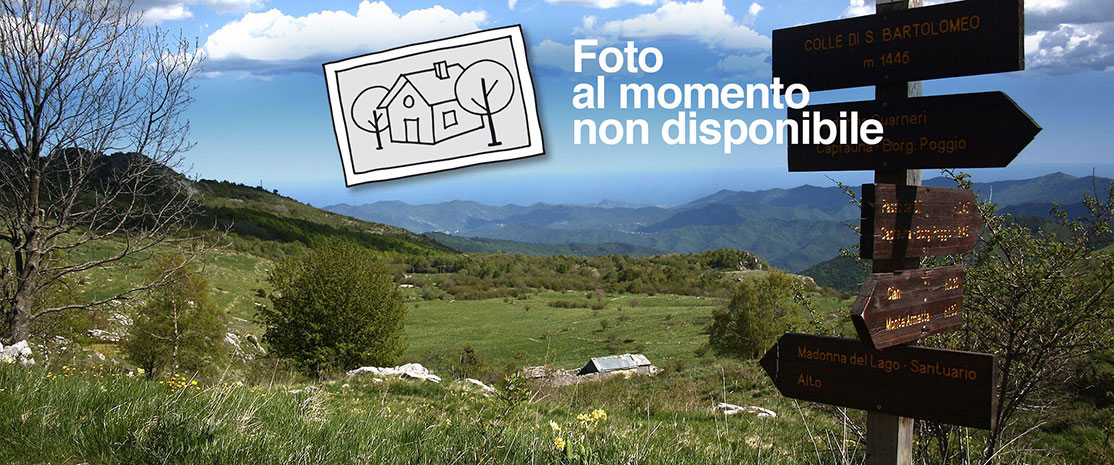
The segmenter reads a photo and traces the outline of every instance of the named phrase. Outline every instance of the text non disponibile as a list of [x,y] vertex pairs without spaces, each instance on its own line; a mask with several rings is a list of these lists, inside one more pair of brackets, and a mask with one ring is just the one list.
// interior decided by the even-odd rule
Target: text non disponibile
[[[804,109],[809,103],[809,92],[805,86],[797,83],[783,84],[776,76],[771,83],[726,84],[704,83],[666,83],[658,85],[634,82],[609,84],[606,77],[624,70],[635,75],[656,73],[662,69],[665,60],[661,51],[654,47],[638,47],[630,40],[624,48],[604,47],[597,52],[598,40],[581,39],[574,42],[574,72],[583,73],[585,61],[595,60],[604,74],[596,76],[595,83],[581,82],[573,87],[572,106],[578,110],[604,109],[607,95],[613,91],[618,92],[620,110],[677,110],[676,116],[665,121],[657,132],[661,141],[669,145],[722,145],[724,154],[731,154],[734,147],[744,144],[858,144],[876,145],[883,140],[883,127],[880,121],[871,118],[861,119],[856,112],[841,112],[836,120],[822,118],[818,112],[802,111],[800,119],[699,119],[697,109]],[[648,144],[651,132],[648,122],[643,118],[597,120],[590,118],[578,118],[573,121],[574,144]]]

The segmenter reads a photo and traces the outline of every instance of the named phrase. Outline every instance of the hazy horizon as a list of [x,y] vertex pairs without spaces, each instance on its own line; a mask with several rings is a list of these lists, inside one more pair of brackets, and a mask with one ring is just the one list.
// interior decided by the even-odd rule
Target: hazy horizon
[[[854,172],[788,173],[771,168],[746,170],[735,172],[691,172],[679,177],[673,173],[647,171],[626,173],[627,181],[619,182],[613,173],[554,173],[541,178],[508,178],[498,185],[491,185],[487,176],[470,176],[467,169],[345,188],[330,180],[232,181],[265,188],[317,207],[346,204],[355,206],[383,201],[399,201],[414,205],[442,203],[456,200],[472,201],[491,206],[514,205],[531,205],[537,203],[589,205],[607,201],[659,206],[673,206],[682,205],[722,190],[755,191],[779,188],[787,189],[807,185],[822,187],[836,187],[836,181],[852,185],[872,182],[872,172]],[[1000,168],[960,170],[971,174],[975,182],[986,182],[1029,179],[1060,172],[1077,177],[1086,177],[1094,174],[1099,177],[1114,178],[1114,163],[1091,165],[1033,164]],[[923,179],[929,179],[941,176],[940,170],[922,170]]]

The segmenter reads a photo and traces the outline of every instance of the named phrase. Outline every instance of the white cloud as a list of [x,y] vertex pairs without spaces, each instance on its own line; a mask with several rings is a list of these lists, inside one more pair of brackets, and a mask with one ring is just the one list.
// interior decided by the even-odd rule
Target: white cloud
[[841,17],[845,18],[861,16],[867,15],[875,13],[875,7],[873,2],[869,3],[865,0],[850,0]]
[[257,10],[263,7],[263,0],[201,0],[201,3],[216,12],[221,14],[228,13],[240,13]]
[[568,71],[573,71],[573,46],[560,43],[552,40],[546,39],[539,44],[530,48],[529,60],[531,65],[547,67]]
[[[1028,33],[1024,38],[1026,53],[1026,69],[1053,74],[1114,70],[1114,10],[1111,6],[1111,0],[1025,0],[1025,26]],[[860,16],[874,13],[874,2],[870,0],[850,0],[843,13],[844,17]],[[925,6],[951,2],[949,0],[925,0]]]
[[248,13],[238,20],[226,24],[209,36],[203,48],[208,59],[207,69],[211,71],[243,71],[262,75],[300,71],[319,72],[320,62],[456,34],[477,31],[487,19],[487,13],[481,10],[460,13],[438,6],[396,14],[385,2],[370,2],[365,0],[360,3],[355,15],[342,11],[323,11],[298,17],[287,15],[276,9],[258,13]]
[[510,10],[514,10],[516,6],[518,0],[508,0],[508,7]]
[[619,39],[683,39],[696,40],[717,51],[732,50],[767,50],[770,46],[770,38],[762,35],[738,21],[726,10],[722,0],[703,0],[698,2],[686,2],[668,1],[660,6],[656,11],[627,19],[610,21],[597,26],[594,16],[585,18],[581,32],[592,34],[600,34]]
[[[876,12],[876,0],[849,0],[849,4],[845,9],[840,18],[846,18],[855,17],[873,14]],[[929,6],[957,1],[960,0],[922,0],[922,6]]]
[[1114,11],[1109,0],[1027,0],[1026,5],[1026,27],[1029,33],[1025,38],[1026,58],[1026,69],[1049,74],[1065,74],[1089,71],[1114,71]]
[[193,17],[192,13],[188,6],[200,4],[219,14],[232,13],[240,13],[256,10],[263,7],[264,0],[139,0],[132,4],[133,11],[142,11],[144,23],[155,24],[167,21],[186,19]]
[[755,78],[768,77],[770,70],[769,53],[764,52],[752,55],[730,55],[723,58],[718,61],[715,66],[715,70],[738,79],[743,79],[743,80]]
[[193,16],[192,12],[183,4],[178,4],[174,5],[147,8],[142,11],[142,21],[147,24],[161,24],[161,22],[187,19]]
[[605,9],[612,8],[629,4],[645,6],[653,5],[657,0],[545,0],[550,4],[559,4],[574,5]]
[[1114,9],[1109,0],[1028,0],[1026,4],[1026,26],[1030,32],[1056,30],[1062,24],[1093,24],[1114,21]]
[[1095,24],[1062,24],[1054,31],[1040,31],[1025,38],[1027,69],[1053,74],[1067,74],[1088,71],[1114,71],[1114,21]]
[[748,15],[752,17],[756,17],[764,8],[760,4],[756,3],[752,3],[748,10]]

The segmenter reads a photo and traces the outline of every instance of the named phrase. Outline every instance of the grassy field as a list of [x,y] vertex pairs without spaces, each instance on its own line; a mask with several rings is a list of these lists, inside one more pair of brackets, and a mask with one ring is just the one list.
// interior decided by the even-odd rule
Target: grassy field
[[[94,344],[88,349],[109,356],[103,364],[86,356],[48,361],[36,368],[0,366],[0,463],[27,464],[206,463],[552,463],[570,464],[651,463],[689,464],[862,463],[863,442],[853,425],[862,425],[862,412],[846,411],[852,422],[845,423],[837,410],[781,398],[757,363],[720,357],[707,350],[705,328],[720,299],[696,296],[628,294],[598,296],[596,292],[532,290],[512,299],[456,300],[435,289],[405,288],[409,345],[401,362],[420,362],[446,379],[444,384],[397,381],[376,383],[367,379],[307,381],[269,358],[233,366],[217,379],[198,379],[197,385],[127,376],[130,365],[117,359],[114,344]],[[210,279],[214,301],[228,312],[231,332],[260,335],[260,328],[253,320],[256,307],[267,304],[269,259],[227,250],[215,250],[200,258],[199,269]],[[542,365],[563,369],[580,368],[593,356],[640,352],[664,370],[656,377],[621,378],[558,388],[506,379],[524,366]],[[1108,432],[1098,427],[1108,414],[1095,410],[1098,417],[1034,433],[1009,456],[1029,464],[1080,463],[1078,457],[1109,457],[1089,450],[1109,442]],[[142,274],[146,262],[139,260],[78,278],[81,299],[108,296]],[[848,336],[853,334],[845,314],[852,300],[814,294],[810,296],[811,311],[802,310],[793,320],[820,323]],[[454,379],[462,375],[453,367],[465,346],[480,360],[470,373],[498,387],[498,396],[481,397]],[[719,402],[772,409],[779,417],[764,420],[747,414],[727,417],[712,409]],[[582,422],[576,418],[601,408],[608,419]],[[954,447],[979,444],[980,431],[970,430],[971,441]],[[109,253],[111,248],[81,250],[90,256]],[[423,300],[422,295],[441,295],[441,299]]]
[[[532,365],[545,365],[566,369],[582,367],[592,357],[623,353],[642,353],[657,365],[698,362],[709,337],[703,332],[714,309],[722,304],[721,299],[667,295],[628,295],[608,296],[603,300],[604,308],[558,308],[549,304],[566,302],[600,303],[590,292],[541,292],[526,299],[494,299],[474,301],[409,301],[406,332],[411,342],[406,357],[419,360],[437,351],[444,351],[467,344],[497,367]],[[818,297],[814,299],[816,312],[828,317],[850,306],[852,301]]]
[[479,396],[457,386],[402,381],[375,383],[362,379],[322,383],[310,391],[303,386],[241,386],[147,381],[120,371],[70,370],[56,366],[28,369],[12,366],[0,367],[0,463],[105,464],[165,463],[174,464],[309,463],[319,464],[508,463],[570,463],[577,464],[650,463],[692,464],[703,463],[814,463],[818,454],[834,464],[838,457],[817,450],[845,443],[847,454],[858,454],[857,446],[842,440],[841,426],[783,399],[771,399],[765,404],[783,413],[777,420],[747,416],[725,417],[705,408],[675,414],[610,408],[583,396],[579,400],[531,399],[515,391],[492,397]]

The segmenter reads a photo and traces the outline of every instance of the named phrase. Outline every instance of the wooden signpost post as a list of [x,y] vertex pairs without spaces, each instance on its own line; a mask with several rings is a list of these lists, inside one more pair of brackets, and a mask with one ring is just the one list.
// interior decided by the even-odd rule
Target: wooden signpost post
[[972,192],[965,190],[921,187],[921,168],[1006,167],[1041,129],[1007,96],[999,91],[923,98],[919,80],[1013,71],[1024,69],[1023,0],[968,0],[921,8],[922,0],[877,0],[876,14],[773,31],[773,74],[783,82],[803,84],[811,91],[875,85],[875,101],[815,105],[788,112],[801,128],[806,120],[841,120],[857,111],[860,119],[877,119],[883,126],[883,142],[875,145],[836,139],[822,143],[791,145],[788,150],[789,171],[875,170],[875,183],[863,185],[861,257],[872,260],[872,274],[867,277],[850,314],[861,340],[785,334],[760,361],[783,396],[867,410],[867,465],[910,465],[912,457],[913,418],[981,428],[993,428],[997,410],[997,363],[996,356],[903,345],[962,326],[963,267],[959,266],[920,269],[920,257],[969,252],[975,244],[982,221]]
[[896,347],[882,351],[865,348],[858,340],[790,333],[783,335],[759,362],[783,396],[904,417],[913,417],[945,423],[988,429],[993,426],[996,406],[997,364],[995,355],[919,347]]
[[1005,167],[1042,129],[1002,91],[978,93],[816,105],[789,111],[788,117],[803,126],[805,117],[838,121],[841,115],[859,114],[859,119],[872,118],[882,122],[883,139],[879,144],[869,145],[861,141],[856,143],[806,144],[790,145],[788,151],[789,172],[804,171],[995,167]]

